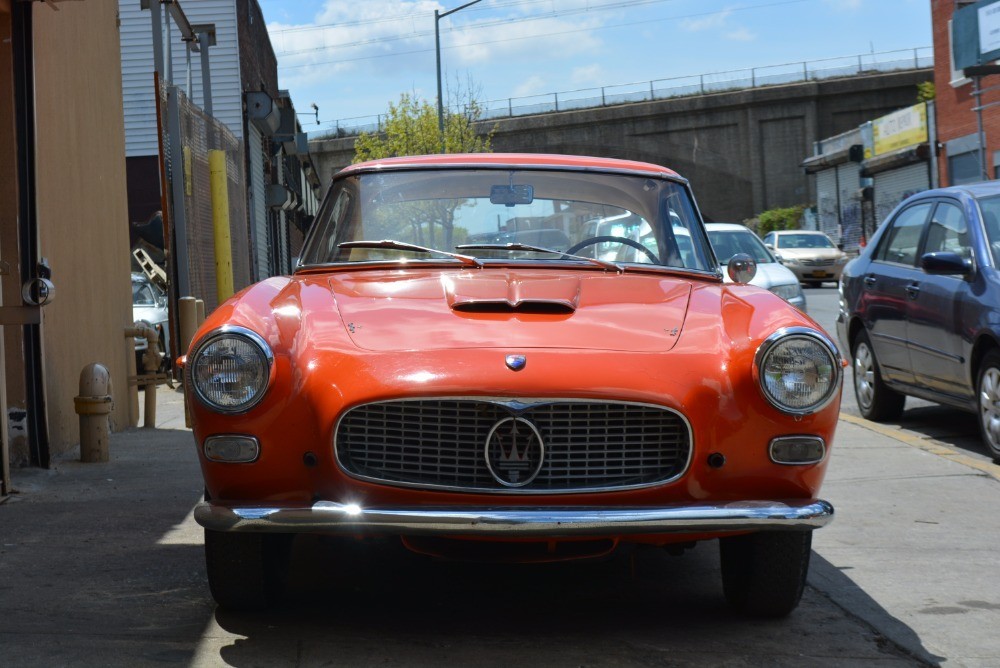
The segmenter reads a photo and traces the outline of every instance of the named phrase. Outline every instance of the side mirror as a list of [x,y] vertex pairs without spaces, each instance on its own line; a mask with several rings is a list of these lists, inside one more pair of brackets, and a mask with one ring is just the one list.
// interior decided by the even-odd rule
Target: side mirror
[[921,257],[920,266],[927,273],[933,275],[956,275],[967,276],[973,271],[973,264],[971,260],[953,252],[933,252],[925,254]]
[[840,251],[844,251],[844,245],[843,243],[839,243],[838,242],[837,247]]
[[775,249],[773,245],[774,244],[767,243],[765,243],[765,247],[773,252]]
[[748,283],[756,276],[757,266],[756,262],[749,254],[743,253],[737,253],[729,259],[727,267],[727,272],[730,278],[736,283]]

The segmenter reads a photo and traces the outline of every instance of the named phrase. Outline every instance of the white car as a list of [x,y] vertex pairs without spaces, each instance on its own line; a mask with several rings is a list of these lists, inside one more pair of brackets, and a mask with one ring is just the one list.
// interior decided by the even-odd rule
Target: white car
[[[730,223],[706,223],[707,234],[720,263],[724,267],[735,253],[747,253],[757,262],[757,271],[750,283],[768,290],[781,297],[802,311],[806,312],[806,301],[798,278],[791,270],[779,263],[754,232],[742,225]],[[723,272],[726,282],[730,281],[727,272]]]
[[[133,272],[131,276],[132,287],[133,317],[134,321],[156,329],[159,336],[159,345],[162,359],[161,368],[170,368],[170,355],[165,351],[169,350],[169,340],[168,303],[166,294],[149,280],[144,273]],[[142,358],[148,346],[147,339],[136,337],[135,346],[138,373],[144,373]]]

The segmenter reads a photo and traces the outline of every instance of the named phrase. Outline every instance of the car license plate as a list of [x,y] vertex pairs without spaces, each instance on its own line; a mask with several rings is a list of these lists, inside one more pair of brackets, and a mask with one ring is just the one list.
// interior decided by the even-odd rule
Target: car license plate
[[816,278],[822,278],[827,276],[828,275],[826,271],[820,270],[815,270],[812,272],[812,276]]

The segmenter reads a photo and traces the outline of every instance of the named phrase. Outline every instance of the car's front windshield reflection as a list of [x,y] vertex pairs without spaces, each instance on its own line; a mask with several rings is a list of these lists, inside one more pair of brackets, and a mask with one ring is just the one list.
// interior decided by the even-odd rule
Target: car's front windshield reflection
[[[406,244],[451,254],[463,245],[462,253],[486,262],[572,262],[570,254],[607,262],[654,265],[707,271],[712,270],[706,240],[689,194],[682,184],[666,179],[631,175],[560,170],[488,169],[415,169],[355,175],[335,181],[301,258],[304,266],[345,263],[449,261],[447,257],[405,249]],[[514,244],[552,250],[557,254],[496,246]],[[346,242],[393,240],[394,245],[354,244]]]

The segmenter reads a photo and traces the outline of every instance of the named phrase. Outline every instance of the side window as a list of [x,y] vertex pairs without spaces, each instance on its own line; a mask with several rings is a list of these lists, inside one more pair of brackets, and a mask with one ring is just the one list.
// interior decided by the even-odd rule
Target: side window
[[774,246],[775,236],[774,234],[770,233],[768,233],[764,238],[763,240],[766,246],[767,245]]
[[964,258],[972,258],[972,252],[968,232],[968,228],[965,217],[960,207],[949,203],[939,203],[929,224],[923,253],[938,252],[951,252],[959,254]]
[[888,224],[892,226],[883,237],[876,255],[876,259],[888,262],[903,264],[910,266],[915,265],[918,247],[924,224],[934,203],[924,203],[907,208]]

